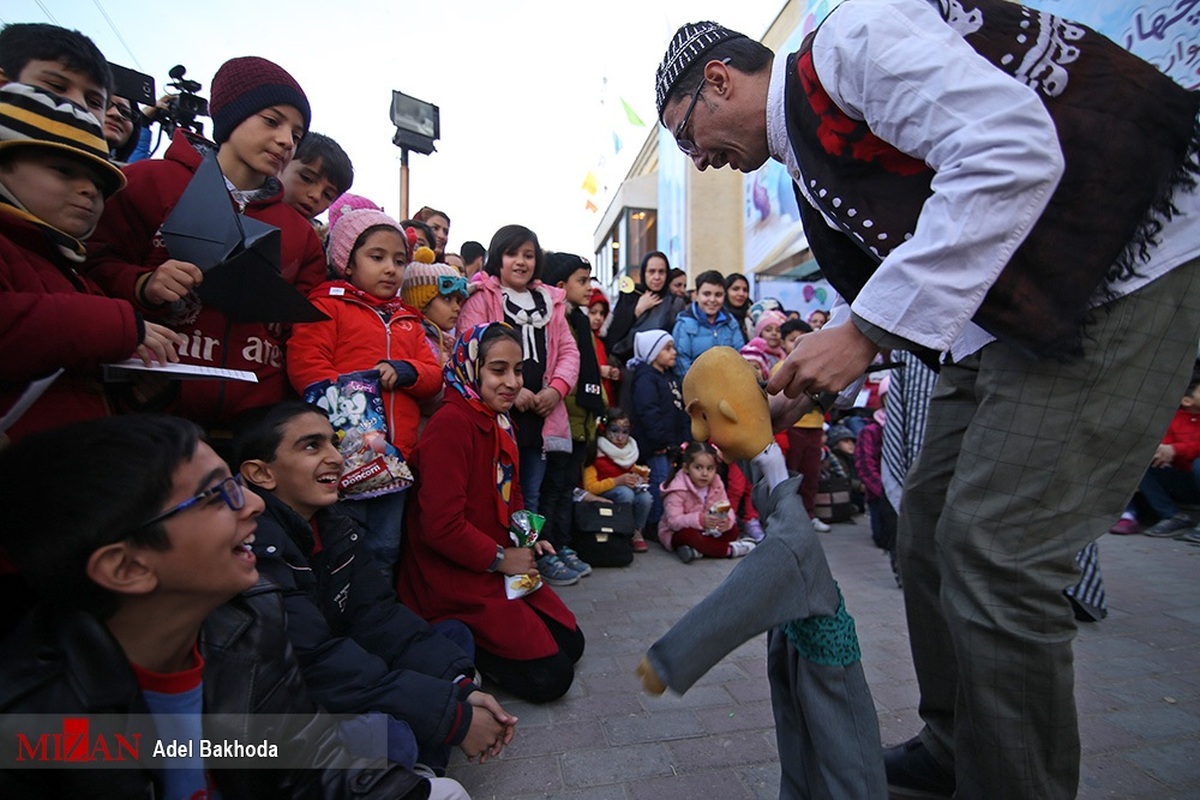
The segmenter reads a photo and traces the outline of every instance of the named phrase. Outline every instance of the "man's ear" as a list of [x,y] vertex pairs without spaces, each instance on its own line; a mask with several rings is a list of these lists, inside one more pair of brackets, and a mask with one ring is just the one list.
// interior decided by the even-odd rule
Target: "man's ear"
[[730,89],[731,75],[728,65],[719,60],[714,59],[709,61],[706,65],[704,71],[705,80],[712,85],[713,89],[717,95],[723,95]]
[[267,491],[273,491],[276,487],[277,481],[268,463],[258,459],[250,459],[243,462],[240,467],[240,471],[244,479],[256,486]]
[[158,578],[150,564],[142,557],[143,551],[128,542],[118,542],[100,548],[93,552],[89,558],[86,567],[87,576],[95,583],[105,589],[114,593],[124,595],[142,595],[151,593],[158,585]]

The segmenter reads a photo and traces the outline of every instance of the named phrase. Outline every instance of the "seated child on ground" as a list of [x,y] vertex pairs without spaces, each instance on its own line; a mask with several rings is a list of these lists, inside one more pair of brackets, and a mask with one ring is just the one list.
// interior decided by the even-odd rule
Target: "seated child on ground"
[[592,457],[583,470],[583,486],[587,491],[619,503],[632,504],[634,512],[633,552],[645,552],[649,549],[643,534],[653,501],[649,489],[650,468],[641,462],[637,441],[631,435],[631,423],[629,414],[618,408],[608,408],[600,422],[599,434]]
[[[108,714],[121,718],[121,734],[140,734],[140,765],[116,769],[0,769],[0,795],[7,797],[185,797],[220,795],[225,798],[360,796],[391,799],[429,796],[462,797],[460,785],[445,778],[427,782],[398,765],[369,770],[342,747],[338,726],[310,699],[300,668],[287,641],[281,591],[260,579],[251,545],[263,501],[245,489],[189,421],[171,417],[123,416],[84,422],[34,435],[0,453],[0,478],[9,493],[0,508],[0,540],[43,600],[0,647],[0,722],[42,714],[61,732],[64,717],[85,717],[98,740]],[[277,749],[279,759],[247,762],[203,755],[200,739],[258,745],[265,740]],[[151,759],[155,739],[191,742],[190,754]],[[48,482],[45,477],[61,469],[66,457],[76,470],[69,482]],[[372,738],[373,757],[385,764],[386,747]]]
[[503,323],[486,323],[462,333],[445,368],[445,402],[431,418],[411,461],[416,478],[397,583],[402,602],[433,623],[454,618],[468,625],[476,641],[476,668],[503,688],[530,702],[546,702],[565,695],[574,680],[574,664],[583,654],[584,638],[573,615],[547,585],[510,600],[506,595],[506,576],[539,576],[534,553],[553,552],[549,544],[540,540],[532,547],[516,547],[508,532],[512,515],[523,509],[517,448],[508,414],[521,387],[522,347],[514,329]]
[[673,473],[663,485],[664,508],[663,517],[666,526],[660,525],[660,540],[666,548],[673,549],[685,564],[702,557],[731,558],[745,556],[755,547],[754,542],[739,540],[737,523],[723,483],[717,472],[717,453],[711,444],[690,441],[680,452]]
[[451,621],[442,624],[445,636],[398,602],[393,588],[364,547],[355,522],[338,508],[338,483],[343,459],[336,446],[334,432],[322,409],[299,401],[289,401],[267,410],[238,434],[234,445],[243,478],[266,504],[253,544],[260,573],[283,589],[288,633],[312,697],[328,710],[343,713],[383,712],[406,723],[419,747],[418,760],[441,774],[448,762],[451,746],[459,745],[469,758],[495,756],[511,739],[516,719],[506,714],[491,695],[480,692],[471,656],[473,644],[465,625]]
[[1195,543],[1200,542],[1200,533],[1193,529],[1200,520],[1179,509],[1178,503],[1200,504],[1200,375],[1194,374],[1163,438],[1139,486],[1139,495],[1110,531],[1119,535],[1142,532],[1137,517],[1140,499],[1159,520],[1144,531],[1145,535],[1162,538],[1172,537]]

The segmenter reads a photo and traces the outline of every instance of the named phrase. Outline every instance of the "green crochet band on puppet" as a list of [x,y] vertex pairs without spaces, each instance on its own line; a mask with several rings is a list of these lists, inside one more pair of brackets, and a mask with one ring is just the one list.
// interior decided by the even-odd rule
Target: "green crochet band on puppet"
[[861,652],[853,618],[845,609],[844,599],[839,589],[839,605],[834,615],[797,619],[782,625],[781,629],[796,648],[800,655],[810,662],[832,666],[847,666],[861,660]]

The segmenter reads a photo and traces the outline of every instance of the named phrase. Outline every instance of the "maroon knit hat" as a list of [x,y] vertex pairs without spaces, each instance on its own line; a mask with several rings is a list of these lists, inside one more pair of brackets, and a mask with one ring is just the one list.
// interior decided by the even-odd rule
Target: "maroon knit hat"
[[311,124],[311,109],[305,93],[292,76],[280,66],[262,57],[247,56],[230,59],[219,68],[211,82],[210,115],[213,121],[213,139],[218,144],[225,142],[240,123],[260,110],[275,105],[291,105],[301,113],[306,132]]

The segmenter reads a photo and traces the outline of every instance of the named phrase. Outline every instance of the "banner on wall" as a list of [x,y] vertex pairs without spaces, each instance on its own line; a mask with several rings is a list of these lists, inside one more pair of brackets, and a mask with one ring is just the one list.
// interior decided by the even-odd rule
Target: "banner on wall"
[[[1190,90],[1200,88],[1200,0],[1145,0],[1130,2],[1097,2],[1093,0],[1026,0],[1025,5],[1088,25],[1154,65]],[[761,168],[743,178],[744,265],[753,282],[754,274],[791,256],[807,246],[789,175],[780,163],[769,159]],[[807,4],[800,23],[777,52],[794,52],[811,32],[842,0],[816,0]],[[755,287],[755,297],[778,295],[780,282],[775,281]]]

